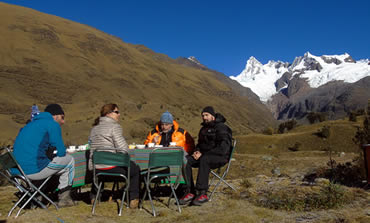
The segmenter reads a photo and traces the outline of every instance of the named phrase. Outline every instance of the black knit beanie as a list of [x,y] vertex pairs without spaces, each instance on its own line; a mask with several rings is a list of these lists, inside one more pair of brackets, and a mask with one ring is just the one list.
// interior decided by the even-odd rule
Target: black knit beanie
[[52,115],[54,116],[55,115],[64,115],[64,112],[62,108],[59,104],[49,104],[45,109],[45,110],[43,111],[48,112]]
[[213,116],[215,116],[216,113],[215,112],[213,108],[214,107],[208,106],[204,108],[201,113],[202,113],[206,112],[212,115]]

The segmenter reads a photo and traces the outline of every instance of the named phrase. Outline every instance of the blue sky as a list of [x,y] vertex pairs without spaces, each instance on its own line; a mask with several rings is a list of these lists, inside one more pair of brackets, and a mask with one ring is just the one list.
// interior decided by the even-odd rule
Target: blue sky
[[14,0],[5,2],[35,9],[45,13],[56,15],[74,21],[92,26],[107,33],[120,37],[125,42],[136,44],[142,44],[157,52],[166,54],[172,58],[194,56],[203,64],[210,68],[221,72],[227,75],[237,75],[244,69],[247,59],[252,55],[264,64],[271,60],[280,60],[286,62],[292,62],[296,56],[301,56],[308,51],[316,56],[349,53],[355,60],[370,58],[370,0],[364,0],[268,0],[222,0],[188,0],[184,1],[168,0],[41,0]]

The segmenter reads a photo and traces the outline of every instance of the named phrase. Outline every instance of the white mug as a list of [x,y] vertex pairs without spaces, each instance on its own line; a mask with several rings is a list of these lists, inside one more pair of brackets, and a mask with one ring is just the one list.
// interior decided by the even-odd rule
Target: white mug
[[176,146],[177,143],[175,142],[170,142],[171,147],[172,146]]
[[154,147],[155,143],[149,143],[147,144],[149,148],[150,148]]

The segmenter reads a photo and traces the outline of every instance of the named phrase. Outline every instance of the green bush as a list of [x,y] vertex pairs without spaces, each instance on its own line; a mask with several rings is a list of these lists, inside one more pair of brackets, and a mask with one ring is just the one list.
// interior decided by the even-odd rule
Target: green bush
[[273,135],[274,131],[275,130],[271,127],[268,127],[262,131],[263,134],[268,135]]
[[273,209],[291,211],[310,211],[315,210],[336,208],[341,206],[346,203],[350,202],[354,196],[348,192],[346,192],[344,188],[337,184],[330,183],[317,191],[300,191],[296,189],[291,190],[291,189],[276,191],[266,191],[263,199],[256,199],[255,201],[257,205]]
[[285,132],[285,128],[288,132],[289,131],[296,127],[297,125],[297,121],[294,119],[290,120],[289,120],[280,124],[278,128],[278,133],[280,133],[281,134]]
[[318,112],[309,112],[306,117],[311,125],[312,124],[313,124],[317,121],[322,122],[327,120],[327,115],[326,113]]
[[355,112],[350,112],[349,115],[349,121],[356,122],[357,120],[357,116]]
[[318,136],[324,139],[326,139],[330,137],[330,126],[324,126],[315,134]]
[[361,147],[364,144],[370,144],[370,99],[368,102],[367,114],[366,112],[365,118],[363,122],[363,127],[358,127],[357,130],[355,137],[353,140],[353,141]]
[[297,141],[294,145],[288,148],[289,150],[295,152],[295,151],[299,151],[300,146],[301,148],[302,143],[298,142]]

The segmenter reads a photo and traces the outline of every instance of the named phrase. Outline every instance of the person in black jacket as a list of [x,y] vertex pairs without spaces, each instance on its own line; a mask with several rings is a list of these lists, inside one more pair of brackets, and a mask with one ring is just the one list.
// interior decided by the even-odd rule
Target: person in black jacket
[[[221,114],[215,112],[212,106],[207,106],[202,111],[202,127],[199,132],[198,143],[193,154],[186,157],[187,159],[187,163],[185,168],[187,185],[186,186],[185,195],[180,199],[179,203],[183,205],[191,203],[199,206],[208,201],[207,193],[208,187],[208,182],[210,170],[223,166],[228,162],[232,140],[232,130],[225,124],[226,120]],[[199,168],[195,188],[192,175],[192,167],[196,167]]]

